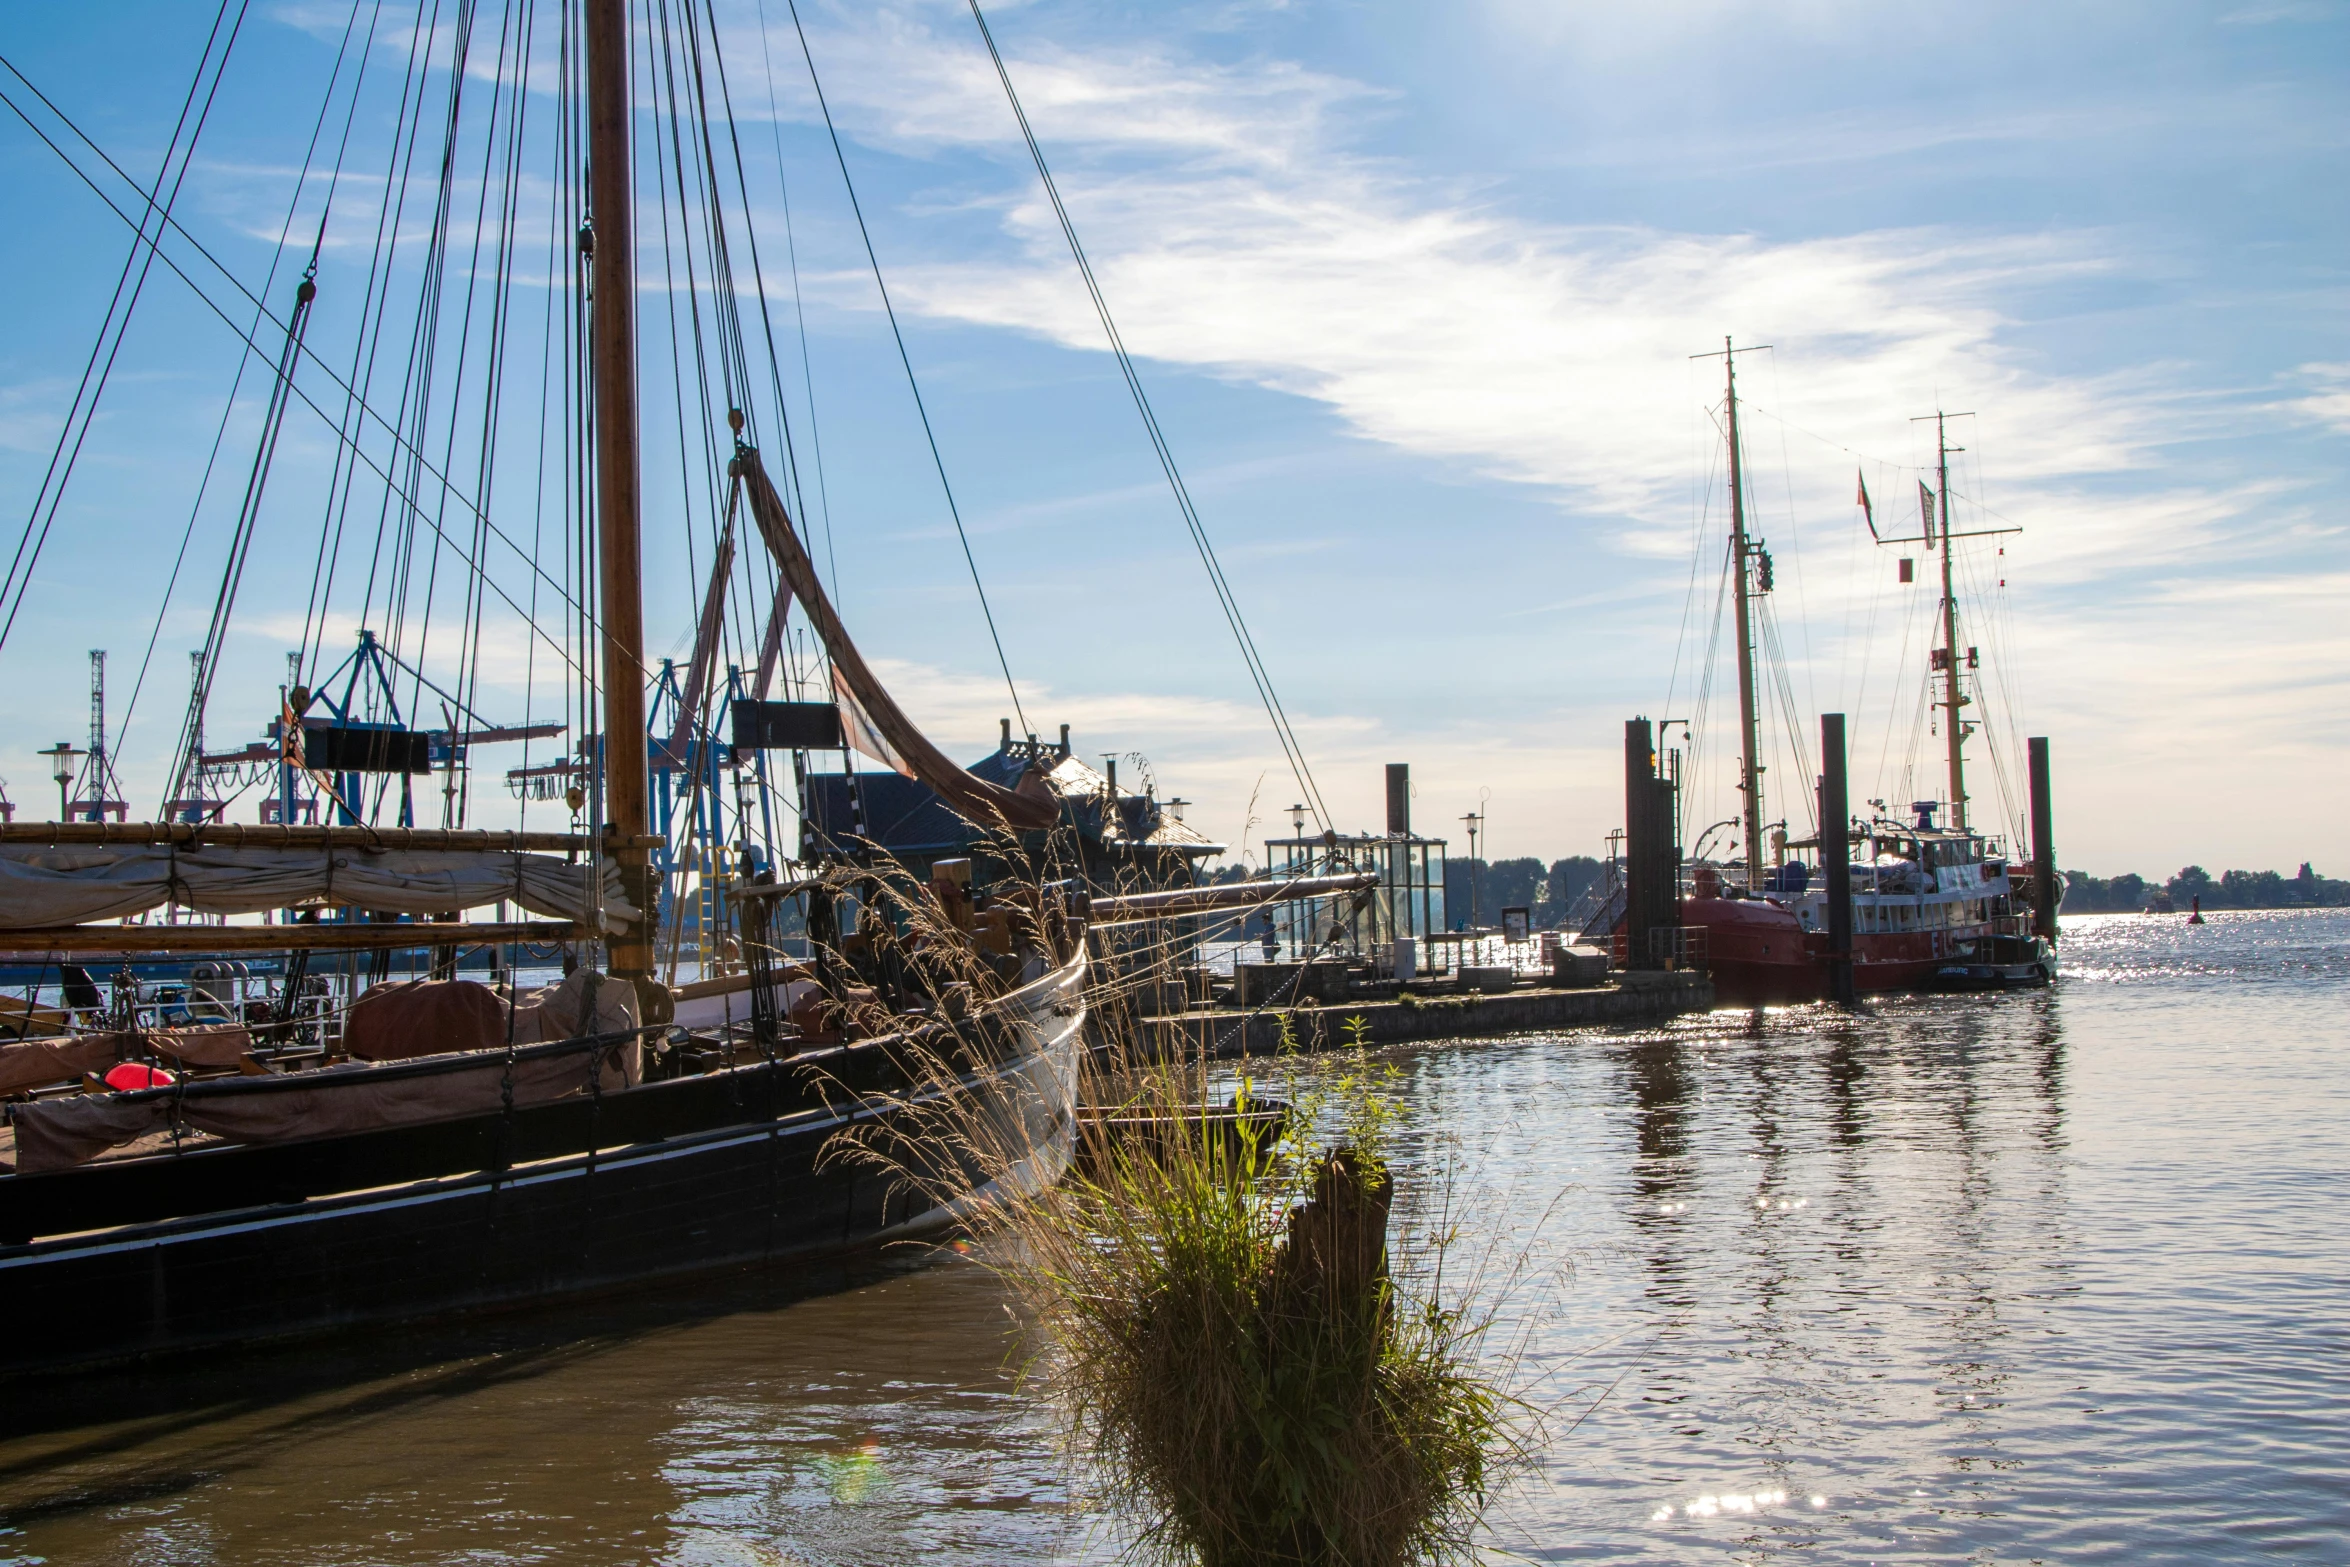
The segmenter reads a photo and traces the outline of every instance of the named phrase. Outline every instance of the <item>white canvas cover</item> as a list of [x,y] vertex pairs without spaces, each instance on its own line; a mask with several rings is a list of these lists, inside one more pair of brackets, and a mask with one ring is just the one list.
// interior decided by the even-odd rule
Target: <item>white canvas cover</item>
[[[505,900],[545,917],[597,925],[587,864],[522,852],[375,850],[343,846],[311,849],[166,845],[68,845],[0,844],[0,932],[111,920],[171,904],[205,913],[234,914],[302,906],[353,906],[372,912],[423,914],[477,908]],[[626,930],[640,918],[606,861],[601,928]]]

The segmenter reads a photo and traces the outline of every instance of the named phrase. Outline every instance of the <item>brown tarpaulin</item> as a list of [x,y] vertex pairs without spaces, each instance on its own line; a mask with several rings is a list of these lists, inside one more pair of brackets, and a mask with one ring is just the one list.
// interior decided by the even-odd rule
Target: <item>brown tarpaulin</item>
[[10,1094],[53,1083],[78,1080],[86,1073],[102,1073],[121,1059],[121,1036],[114,1034],[90,1034],[81,1036],[40,1039],[0,1047],[0,1094]]
[[[28,1174],[66,1168],[171,1125],[176,1111],[181,1125],[240,1143],[267,1143],[349,1134],[405,1124],[496,1112],[503,1107],[507,1065],[502,1050],[482,1055],[424,1059],[387,1066],[355,1064],[284,1076],[230,1080],[201,1086],[214,1091],[181,1095],[167,1089],[128,1094],[87,1094],[14,1106],[18,1171]],[[592,1063],[603,1061],[602,1089],[613,1092],[641,1081],[641,1042],[525,1057],[512,1064],[514,1105],[541,1103],[587,1091]]]
[[152,1031],[143,1036],[144,1042],[156,1052],[186,1064],[205,1066],[236,1066],[254,1046],[250,1030],[240,1026],[211,1027]]
[[507,1034],[505,1008],[490,987],[468,980],[411,982],[373,987],[351,1006],[344,1021],[343,1048],[350,1056],[367,1061],[384,1061],[504,1047]]
[[1017,830],[1049,831],[1059,820],[1058,803],[1033,769],[1015,792],[976,777],[952,761],[913,725],[863,660],[822,588],[812,562],[797,537],[785,508],[764,471],[755,448],[740,447],[734,465],[745,486],[754,518],[783,576],[828,649],[840,685],[909,774],[929,786],[957,812],[984,829],[1001,823]]

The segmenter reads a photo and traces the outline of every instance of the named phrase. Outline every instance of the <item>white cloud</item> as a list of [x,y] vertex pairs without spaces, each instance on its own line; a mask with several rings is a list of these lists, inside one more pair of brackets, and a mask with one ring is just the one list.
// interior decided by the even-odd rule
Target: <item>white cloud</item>
[[[2220,734],[2233,722],[2291,749],[2296,707],[2350,663],[2338,638],[2262,597],[2303,551],[2292,479],[2236,480],[2185,464],[2185,438],[2232,433],[2260,410],[2197,389],[2192,367],[2155,363],[2067,375],[2035,353],[2034,296],[2128,275],[2131,245],[2117,234],[1907,227],[1800,238],[1536,222],[1483,189],[1348,150],[1348,118],[1377,100],[1277,63],[1206,68],[1168,54],[1030,55],[1014,47],[1011,65],[1127,342],[1139,356],[1324,403],[1359,437],[1550,494],[1566,513],[1612,517],[1617,549],[1644,557],[1686,558],[1691,486],[1720,440],[1702,410],[1719,399],[1720,360],[1691,361],[1729,333],[1776,349],[1742,361],[1741,387],[1758,419],[1747,435],[1776,542],[1805,538],[1790,596],[1830,695],[1838,661],[1893,656],[1852,633],[1892,567],[1865,549],[1821,548],[1822,535],[1852,527],[1852,468],[1867,465],[1883,513],[1901,506],[1932,437],[1911,418],[1939,407],[1977,411],[1954,436],[1970,450],[1952,488],[2029,526],[2025,535],[1978,545],[1977,574],[2016,580],[2018,612],[1982,605],[1982,624],[2012,616],[2006,679],[2068,724],[2081,780],[2163,765],[2178,729],[2146,729],[2147,694]],[[817,56],[870,139],[920,156],[969,147],[1006,160],[998,221],[1011,249],[891,269],[900,306],[1099,352],[1103,338],[980,56],[935,38],[909,54],[904,19],[826,34]],[[1615,820],[1609,748],[1524,743],[1523,735],[1605,736],[1618,714],[1590,710],[1526,716],[1509,736],[1412,714],[1408,739],[1374,721],[1315,736],[1311,754],[1350,819],[1373,820],[1377,762],[1414,754],[1430,796],[1506,799],[1497,852],[1564,852],[1556,823]],[[1158,739],[1179,757],[1186,792],[1236,791],[1263,770],[1262,718],[1236,708],[1231,731],[1192,728],[1113,694],[1069,694],[1055,710]],[[2299,414],[2337,428],[2349,413],[2340,366],[2315,366]],[[2098,831],[2175,837],[2144,791],[2103,815]],[[2249,599],[2160,604],[2178,581],[2239,582]],[[915,113],[889,113],[908,58],[932,94]],[[2028,117],[1949,134],[2007,139],[2033,134]],[[1916,672],[1877,667],[1866,689],[1875,699]],[[1555,705],[1555,686],[1536,682],[1528,706]],[[1702,23],[1702,6],[1675,11],[1673,27]],[[2145,647],[2150,624],[2182,633]],[[963,210],[987,210],[965,180]],[[1623,700],[1610,674],[1600,705]]]
[[[2000,437],[1999,472],[2006,483],[2114,472],[2143,462],[2168,385],[2156,368],[2069,380],[2037,372],[2008,342],[2012,302],[2032,290],[2113,271],[2097,236],[1900,229],[1801,240],[1531,222],[1464,183],[1432,181],[1343,147],[1346,117],[1377,95],[1281,61],[1209,66],[1155,52],[1013,51],[1010,64],[1126,340],[1139,355],[1324,402],[1361,436],[1507,480],[1546,486],[1574,505],[1653,524],[1683,515],[1695,442],[1710,440],[1697,409],[1717,399],[1718,362],[1692,361],[1724,336],[1778,344],[1775,358],[1750,360],[1746,389],[1800,425],[1896,463],[1916,454],[1908,416],[1944,404],[1984,409]],[[1091,352],[1104,344],[1053,217],[1023,159],[984,55],[897,12],[828,29],[816,42],[837,111],[857,135],[911,153],[970,147],[1006,158],[999,219],[1013,253],[892,267],[892,288],[903,306],[949,319],[1017,329]]]
[[2286,406],[2302,417],[2338,432],[2350,433],[2350,363],[2310,363],[2299,367],[2299,373],[2318,389],[2308,395],[2291,401]]

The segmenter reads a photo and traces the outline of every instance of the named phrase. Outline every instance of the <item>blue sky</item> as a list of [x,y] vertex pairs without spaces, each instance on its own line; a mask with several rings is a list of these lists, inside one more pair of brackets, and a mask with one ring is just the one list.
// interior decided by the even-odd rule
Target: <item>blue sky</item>
[[[2322,3],[1967,8],[1300,4],[999,7],[989,14],[1123,330],[1339,824],[1377,823],[1381,762],[1410,760],[1424,827],[1484,805],[1496,853],[1592,853],[1619,818],[1621,719],[1698,716],[1722,515],[1714,426],[1720,338],[1775,345],[1742,363],[1757,524],[1777,555],[1787,706],[1851,712],[1861,798],[1931,792],[1936,742],[1918,728],[1927,602],[1865,538],[1852,494],[1861,467],[1886,523],[1913,515],[1926,412],[1956,409],[1962,521],[2026,530],[1973,545],[1965,563],[2001,762],[2027,732],[2055,739],[2064,861],[2091,871],[2350,864],[2340,812],[2350,660],[2342,483],[2350,397],[2344,282],[2350,7]],[[1082,751],[1138,753],[1221,839],[1259,838],[1297,795],[1102,342],[965,11],[943,2],[831,7],[802,11],[1031,726],[1073,725]],[[775,123],[754,3],[718,5],[770,290],[786,298],[784,174],[825,485],[843,611],[935,736],[976,756],[1008,703],[780,0],[767,0]],[[86,729],[86,649],[108,646],[118,708],[137,671],[237,365],[237,342],[176,280],[158,273],[140,307],[21,619],[0,654],[0,772],[26,816],[54,809],[40,747]],[[0,352],[0,521],[13,548],[127,246],[127,232],[11,117],[0,117],[0,243],[15,307]],[[281,312],[297,264],[274,245],[349,10],[253,3],[181,204],[185,226]],[[201,45],[209,7],[123,5],[98,30],[65,10],[11,12],[0,49],[128,168],[153,169]],[[300,407],[290,416],[209,720],[217,743],[255,733],[300,627],[332,455],[326,425]],[[158,797],[257,424],[263,377],[248,373],[122,755],[132,800]],[[651,644],[681,652],[708,549],[678,481],[663,296],[647,294]],[[329,236],[313,339],[350,357],[387,116],[368,112]],[[496,605],[484,620],[484,712],[558,714],[563,686]],[[1728,661],[1717,659],[1693,781],[1696,824],[1730,814]],[[531,527],[536,409],[506,427],[490,512],[519,537]],[[779,317],[796,435],[808,442],[794,314]],[[491,575],[520,599],[530,576],[511,555]],[[524,239],[546,245],[544,170]],[[1812,770],[1775,740],[1774,783]]]

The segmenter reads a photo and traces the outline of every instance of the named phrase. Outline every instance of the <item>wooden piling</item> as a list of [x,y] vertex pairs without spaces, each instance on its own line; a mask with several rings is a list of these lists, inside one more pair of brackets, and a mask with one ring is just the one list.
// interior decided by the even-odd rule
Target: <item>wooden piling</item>
[[1664,969],[1671,966],[1670,935],[1680,924],[1671,785],[1658,776],[1650,720],[1638,718],[1626,722],[1625,747],[1626,789],[1625,904],[1626,969],[1635,971]]
[[1855,995],[1853,968],[1853,905],[1851,896],[1848,773],[1845,714],[1829,713],[1821,716],[1821,749],[1823,764],[1820,789],[1819,848],[1828,912],[1828,977],[1830,998],[1843,1006],[1853,1006]]
[[2034,892],[2034,933],[2053,943],[2057,940],[2058,906],[2061,900],[2061,885],[2053,846],[2049,754],[2047,737],[2032,737],[2027,740],[2032,841],[2032,868]]

